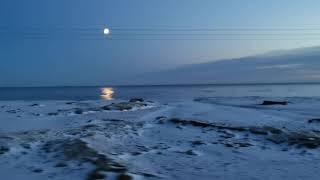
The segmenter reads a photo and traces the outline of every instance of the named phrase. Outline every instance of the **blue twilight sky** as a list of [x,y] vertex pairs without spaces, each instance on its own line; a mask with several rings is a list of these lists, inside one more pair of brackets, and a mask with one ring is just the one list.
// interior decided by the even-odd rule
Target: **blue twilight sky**
[[[62,85],[98,85],[117,84],[127,77],[148,72],[157,71],[174,68],[180,65],[205,62],[220,59],[245,56],[280,49],[287,49],[320,45],[320,1],[312,0],[0,0],[0,86],[39,86]],[[189,32],[190,29],[207,29],[232,29],[235,31],[204,32]],[[110,36],[103,36],[103,27],[108,27],[112,30]],[[251,31],[240,31],[234,29],[260,29]]]

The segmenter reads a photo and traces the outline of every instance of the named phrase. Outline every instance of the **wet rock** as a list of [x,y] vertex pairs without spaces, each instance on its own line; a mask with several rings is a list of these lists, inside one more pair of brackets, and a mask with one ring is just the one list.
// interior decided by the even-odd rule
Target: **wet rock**
[[264,101],[261,105],[267,106],[272,105],[286,105],[289,103],[286,101],[271,101],[265,100],[267,101]]

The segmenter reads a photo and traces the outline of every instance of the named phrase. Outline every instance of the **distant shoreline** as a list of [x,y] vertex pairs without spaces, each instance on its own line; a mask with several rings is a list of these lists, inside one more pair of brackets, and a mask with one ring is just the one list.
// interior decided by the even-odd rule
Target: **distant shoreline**
[[37,86],[16,86],[0,87],[1,89],[5,89],[24,88],[90,88],[109,87],[179,87],[204,86],[261,86],[266,85],[264,86],[273,85],[320,85],[320,82],[288,82],[286,83],[221,83],[195,84],[148,84],[142,85],[144,84],[138,85],[95,85],[89,86],[91,85],[85,86]]

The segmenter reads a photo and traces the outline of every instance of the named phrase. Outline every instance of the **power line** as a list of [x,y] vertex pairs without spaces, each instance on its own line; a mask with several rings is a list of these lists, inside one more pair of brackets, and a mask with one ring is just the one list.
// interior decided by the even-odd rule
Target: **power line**
[[209,31],[319,31],[320,29],[320,28],[111,28],[112,30],[117,31],[201,31],[199,32],[204,31],[202,32]]
[[[320,27],[284,27],[283,28],[279,27],[263,27],[259,28],[255,27],[243,28],[192,28],[170,27],[162,28],[147,27],[127,28],[113,27],[109,27],[111,30],[116,31],[319,31]],[[6,26],[0,26],[0,30],[46,30],[62,31],[66,30],[79,31],[101,31],[104,27],[105,26],[95,27],[48,27],[26,26],[20,26],[16,27]]]
[[320,40],[320,28],[301,28],[303,27],[297,28],[183,28],[179,27],[153,28],[148,27],[138,28],[110,28],[112,33],[106,37],[103,33],[103,27],[99,28],[95,27],[81,27],[83,28],[75,27],[37,27],[33,26],[17,27],[0,26],[0,38],[33,39],[48,39],[52,38],[59,39],[79,39],[121,41],[146,41],[151,40],[160,41],[180,41],[184,40],[189,41],[205,41],[240,40],[258,40],[262,41],[266,40],[271,41],[306,40]]

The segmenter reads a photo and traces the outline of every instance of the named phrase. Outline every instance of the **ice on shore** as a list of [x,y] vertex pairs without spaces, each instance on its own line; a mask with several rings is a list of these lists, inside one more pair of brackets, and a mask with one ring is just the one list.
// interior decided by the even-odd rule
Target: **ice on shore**
[[[109,102],[101,101],[42,101],[38,102],[18,101],[0,101],[0,179],[9,179],[13,180],[28,179],[42,180],[47,179],[59,180],[98,179],[194,179],[221,179],[225,180],[242,179],[317,179],[319,174],[320,124],[320,98],[279,98],[269,99],[260,97],[218,98],[201,97],[191,101],[162,104],[155,102],[147,102],[137,99],[135,101],[115,100]],[[264,100],[287,101],[288,105],[277,105],[265,106],[261,105]]]

